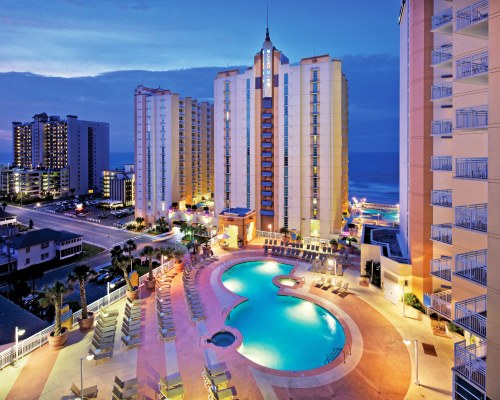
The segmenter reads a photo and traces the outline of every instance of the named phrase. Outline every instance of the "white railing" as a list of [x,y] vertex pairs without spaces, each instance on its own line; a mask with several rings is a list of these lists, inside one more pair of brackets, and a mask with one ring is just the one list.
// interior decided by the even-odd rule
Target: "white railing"
[[431,240],[433,240],[448,244],[452,244],[452,225],[450,224],[439,224],[435,225],[431,225]]
[[453,13],[452,8],[449,8],[437,14],[435,14],[432,18],[432,30],[433,30],[448,23],[452,22],[453,18]]
[[486,373],[487,365],[486,361],[487,349],[487,345],[485,340],[480,340],[479,342],[467,345],[466,341],[464,339],[463,341],[455,343],[454,370],[459,372],[469,380],[480,386],[481,388],[485,389],[486,385]]
[[465,28],[469,26],[480,22],[487,19],[489,13],[488,8],[488,0],[482,0],[473,4],[462,9],[457,11],[456,18],[456,30],[458,31]]
[[456,178],[480,179],[488,179],[488,157],[483,158],[460,158],[456,159]]
[[468,331],[485,338],[487,337],[487,319],[486,315],[487,307],[487,296],[485,295],[476,297],[455,303],[455,316],[454,323],[462,327]]
[[452,293],[452,289],[431,294],[430,297],[431,303],[430,308],[439,313],[451,319],[451,309]]
[[437,121],[432,121],[431,132],[432,135],[442,136],[443,135],[451,135],[452,133],[452,121],[450,120],[435,120]]
[[431,204],[433,205],[447,207],[452,207],[452,190],[450,189],[448,190],[433,190],[431,193]]
[[480,106],[482,107],[472,108],[456,109],[456,128],[459,129],[488,128],[488,106]]
[[479,204],[467,206],[459,206],[455,207],[455,225],[459,227],[481,231],[486,232],[488,223],[488,202],[483,204]]
[[485,285],[487,284],[487,249],[486,249],[455,255],[455,274],[475,282]]
[[453,48],[451,44],[447,45],[445,45],[438,49],[433,50],[432,53],[432,65],[435,65],[443,63],[452,59],[453,57]]
[[451,82],[446,84],[436,85],[432,86],[431,95],[431,99],[433,100],[437,100],[451,97],[453,92],[452,90],[452,86]]
[[[19,358],[24,356],[35,350],[48,342],[47,335],[54,330],[54,323],[52,325],[26,339],[19,342],[18,352]],[[87,306],[88,311],[96,313],[101,307],[105,307],[125,297],[126,293],[126,286],[125,286],[110,293],[110,295],[103,297]],[[15,361],[16,353],[16,346],[14,345],[0,353],[0,369],[2,369]],[[166,269],[168,270],[174,267],[174,260],[171,260],[163,264],[153,270],[153,274],[155,277]],[[72,320],[73,327],[78,324],[77,320],[81,315],[81,310],[73,313]],[[143,284],[148,274],[145,274],[139,278],[139,286]]]
[[456,60],[456,79],[472,77],[478,75],[483,74],[488,72],[488,52],[482,52],[484,53],[477,54],[464,58]]
[[452,157],[450,156],[432,156],[431,159],[431,170],[436,171],[452,171]]
[[[279,239],[282,240],[284,235],[278,232],[273,232],[257,230],[256,233],[258,238],[259,237],[275,239]],[[302,237],[302,242],[305,244],[309,244],[313,243],[321,245],[329,245],[329,241],[330,240],[326,239],[311,237]]]
[[438,259],[434,259],[430,261],[430,274],[438,277],[447,281],[451,281],[451,257],[447,256],[443,256]]

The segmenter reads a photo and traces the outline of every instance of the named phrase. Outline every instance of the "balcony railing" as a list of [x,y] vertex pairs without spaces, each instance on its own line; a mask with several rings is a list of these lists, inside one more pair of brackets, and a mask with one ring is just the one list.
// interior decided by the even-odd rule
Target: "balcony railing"
[[449,8],[437,14],[432,17],[432,30],[434,30],[452,22],[453,20],[453,15],[452,8]]
[[485,338],[487,333],[487,295],[483,295],[473,298],[458,302],[455,305],[455,316],[454,323],[460,326],[468,331]]
[[431,193],[431,204],[436,206],[451,207],[452,207],[452,190],[450,189],[448,190],[433,190]]
[[456,178],[479,179],[488,179],[488,158],[484,158],[460,158],[456,159]]
[[485,74],[488,72],[488,52],[484,52],[464,58],[458,59],[456,62],[456,79],[470,78]]
[[453,48],[451,44],[447,44],[438,49],[433,50],[432,53],[432,66],[436,66],[440,64],[448,62],[449,66],[451,66],[451,62],[453,55]]
[[433,293],[429,295],[430,299],[430,308],[436,312],[448,318],[451,318],[451,310],[452,294],[452,290],[451,290],[440,291],[442,292]]
[[462,277],[483,285],[487,285],[487,249],[460,254],[455,256],[455,274]]
[[452,171],[452,157],[450,156],[432,156],[431,161],[431,170],[436,171]]
[[452,258],[448,256],[443,256],[438,259],[434,259],[430,261],[430,265],[431,269],[430,274],[432,275],[451,282],[451,264]]
[[431,240],[433,240],[441,242],[447,244],[452,244],[452,225],[450,224],[438,224],[436,225],[431,225]]
[[460,109],[456,110],[456,129],[465,129],[488,128],[488,110],[486,105],[481,107],[473,108],[468,108]]
[[454,360],[454,370],[459,373],[472,382],[484,389],[486,385],[486,370],[487,366],[486,359],[487,350],[486,341],[481,340],[477,343],[467,345],[465,340],[455,343]]
[[488,0],[482,0],[462,9],[457,11],[456,18],[456,30],[459,31],[472,25],[479,23],[488,19],[489,10]]
[[458,227],[487,232],[488,216],[488,203],[480,204],[466,206],[461,206],[455,207],[455,225]]
[[432,86],[431,97],[432,100],[439,100],[449,98],[452,96],[452,86],[451,82],[446,84],[436,85]]

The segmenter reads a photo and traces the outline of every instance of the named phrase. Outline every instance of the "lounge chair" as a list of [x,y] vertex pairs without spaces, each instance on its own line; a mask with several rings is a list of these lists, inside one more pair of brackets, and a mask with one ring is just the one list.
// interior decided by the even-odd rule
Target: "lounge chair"
[[90,354],[94,355],[94,358],[93,358],[96,362],[99,361],[103,361],[107,360],[111,358],[113,354],[113,351],[95,351],[91,349],[89,351]]
[[100,333],[110,332],[114,332],[116,329],[116,325],[104,326],[99,325],[99,322],[94,329]]
[[203,369],[205,373],[211,376],[215,376],[219,375],[224,374],[226,373],[226,369],[222,366],[211,366],[203,365]]
[[325,284],[321,287],[324,290],[328,290],[332,285],[332,278],[330,275],[326,280]]
[[314,286],[319,288],[323,286],[325,282],[325,276],[321,275],[319,279],[313,282]]
[[266,244],[264,247],[264,254],[266,254],[267,256],[269,249],[269,248]]
[[135,337],[140,336],[141,332],[141,330],[140,326],[138,327],[128,328],[124,326],[121,331],[125,336]]
[[75,394],[78,398],[97,398],[98,392],[98,390],[97,385],[91,387],[85,388],[81,392],[79,388],[73,383],[72,383],[70,388],[71,392]]
[[173,376],[168,376],[165,378],[161,378],[159,382],[159,384],[163,386],[167,389],[171,389],[176,387],[183,386],[183,381],[181,376],[180,375],[177,375]]
[[177,387],[170,389],[169,389],[162,385],[159,385],[159,393],[160,399],[176,400],[180,400],[184,398],[184,387],[182,386]]
[[209,393],[209,398],[212,400],[228,400],[235,399],[236,395],[234,387],[227,388],[222,390],[217,390],[211,387],[210,386]]
[[114,337],[115,333],[115,330],[112,330],[103,332],[96,329],[94,332],[94,338],[99,339],[105,339],[110,337]]
[[140,345],[140,338],[138,337],[122,336],[121,339],[122,343],[128,348],[135,347]]
[[101,315],[105,317],[110,316],[117,316],[119,315],[119,311],[115,309],[105,308],[106,307],[101,307],[99,310],[99,315]]
[[136,399],[138,396],[138,387],[132,387],[128,389],[124,389],[122,390],[116,386],[114,386],[112,392],[112,400],[131,399]]
[[133,378],[126,380],[122,381],[119,377],[115,376],[114,381],[115,384],[121,389],[127,389],[133,387],[137,387],[138,385],[138,378]]
[[103,339],[94,337],[91,343],[91,346],[93,346],[96,348],[101,350],[113,348],[114,344],[114,337],[108,337]]
[[207,389],[211,387],[215,387],[218,390],[226,389],[229,383],[229,377],[225,373],[220,375],[214,376],[213,376],[203,373],[204,382]]
[[349,282],[345,282],[344,286],[338,289],[339,294],[344,293],[346,293],[348,290]]
[[340,289],[342,284],[342,280],[338,280],[333,286],[331,292],[335,292],[339,290]]
[[97,321],[97,326],[102,327],[109,327],[114,326],[117,324],[117,320],[115,319],[111,320],[107,320],[99,319]]

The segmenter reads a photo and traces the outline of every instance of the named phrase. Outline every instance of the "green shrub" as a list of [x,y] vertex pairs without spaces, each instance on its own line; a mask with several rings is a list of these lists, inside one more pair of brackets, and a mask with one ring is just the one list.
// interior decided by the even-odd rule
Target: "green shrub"
[[458,326],[450,322],[448,325],[448,328],[450,332],[453,332],[463,336],[464,334],[464,330]]
[[407,293],[404,295],[404,299],[405,303],[406,304],[418,310],[423,312],[423,306],[417,296],[412,293]]

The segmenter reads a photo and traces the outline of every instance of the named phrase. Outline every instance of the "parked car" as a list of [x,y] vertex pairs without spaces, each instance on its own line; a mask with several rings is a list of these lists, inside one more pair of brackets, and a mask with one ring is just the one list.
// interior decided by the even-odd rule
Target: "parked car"
[[105,219],[109,217],[109,216],[110,215],[106,214],[102,213],[104,214],[100,214],[99,213],[98,218],[103,219]]
[[98,276],[97,278],[97,282],[101,284],[101,283],[105,283],[111,279],[112,279],[113,275],[109,272],[105,272],[105,273]]
[[112,287],[118,287],[124,284],[125,280],[123,276],[120,276],[115,278],[110,281],[110,285],[115,285]]

